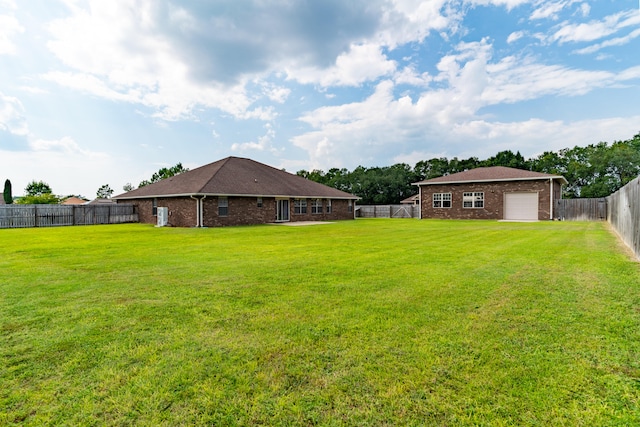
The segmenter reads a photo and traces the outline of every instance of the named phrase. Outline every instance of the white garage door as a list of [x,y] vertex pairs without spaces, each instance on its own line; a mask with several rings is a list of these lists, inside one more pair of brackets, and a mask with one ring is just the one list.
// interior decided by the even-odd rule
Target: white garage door
[[505,193],[505,203],[504,220],[538,220],[538,193],[533,193],[530,192],[526,193]]

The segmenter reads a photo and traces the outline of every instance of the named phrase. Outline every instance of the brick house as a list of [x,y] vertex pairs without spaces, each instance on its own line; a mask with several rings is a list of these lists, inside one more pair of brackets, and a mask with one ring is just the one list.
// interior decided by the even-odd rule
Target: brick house
[[167,225],[182,227],[210,227],[303,221],[327,221],[353,219],[356,196],[246,158],[228,157],[223,159],[114,197],[115,202],[137,205],[140,222],[156,224],[158,208],[168,207]]
[[400,204],[407,205],[419,205],[420,199],[420,195],[418,194],[411,196],[400,201]]
[[560,176],[499,166],[474,169],[415,183],[419,188],[421,218],[467,219],[528,220],[549,220],[554,218],[554,202],[562,197],[562,185],[567,184],[566,178]]

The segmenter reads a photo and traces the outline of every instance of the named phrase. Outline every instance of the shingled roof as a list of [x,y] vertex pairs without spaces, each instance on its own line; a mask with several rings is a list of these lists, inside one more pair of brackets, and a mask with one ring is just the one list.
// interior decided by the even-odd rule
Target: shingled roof
[[477,168],[465,171],[418,182],[413,185],[455,184],[460,183],[483,182],[510,181],[537,180],[544,179],[555,179],[560,180],[563,184],[567,184],[566,179],[562,176],[530,171],[502,166],[494,166],[492,167],[485,167]]
[[277,197],[352,199],[358,199],[358,197],[336,189],[246,158],[228,157],[223,159],[157,182],[114,197],[114,199],[128,199],[206,195],[218,196]]

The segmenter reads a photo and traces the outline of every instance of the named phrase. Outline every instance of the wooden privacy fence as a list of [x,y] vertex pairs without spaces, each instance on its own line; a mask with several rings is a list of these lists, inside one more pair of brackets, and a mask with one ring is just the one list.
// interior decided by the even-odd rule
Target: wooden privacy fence
[[637,257],[640,258],[640,176],[613,194],[607,197],[607,213],[608,221],[620,236],[625,243],[632,249]]
[[356,216],[363,218],[420,218],[420,205],[413,205],[407,204],[405,205],[367,205],[357,206],[356,211]]
[[607,221],[607,203],[606,198],[584,198],[582,199],[564,199],[556,200],[555,207],[554,218],[569,221]]
[[0,206],[0,228],[21,228],[103,224],[110,224],[138,222],[138,213],[133,205],[119,204],[115,205],[6,205]]

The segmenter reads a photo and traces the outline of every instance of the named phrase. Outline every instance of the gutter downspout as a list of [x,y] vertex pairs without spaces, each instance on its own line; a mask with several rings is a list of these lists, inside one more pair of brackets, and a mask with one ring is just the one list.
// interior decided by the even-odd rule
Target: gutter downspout
[[554,214],[553,209],[554,201],[553,196],[554,198],[553,178],[550,178],[550,220],[553,220],[554,218]]
[[195,200],[196,200],[196,227],[199,228],[204,227],[203,222],[203,203],[204,199],[208,196],[204,195],[199,199],[193,195],[189,197]]
[[196,228],[200,227],[200,201],[193,195],[192,195],[189,197],[195,200],[196,200]]
[[422,186],[418,186],[419,192],[419,219],[423,219],[422,216]]
[[203,200],[208,196],[204,195],[203,196],[199,201],[199,212],[200,216],[199,220],[200,224],[200,227],[204,227],[204,214],[203,216],[204,207]]

